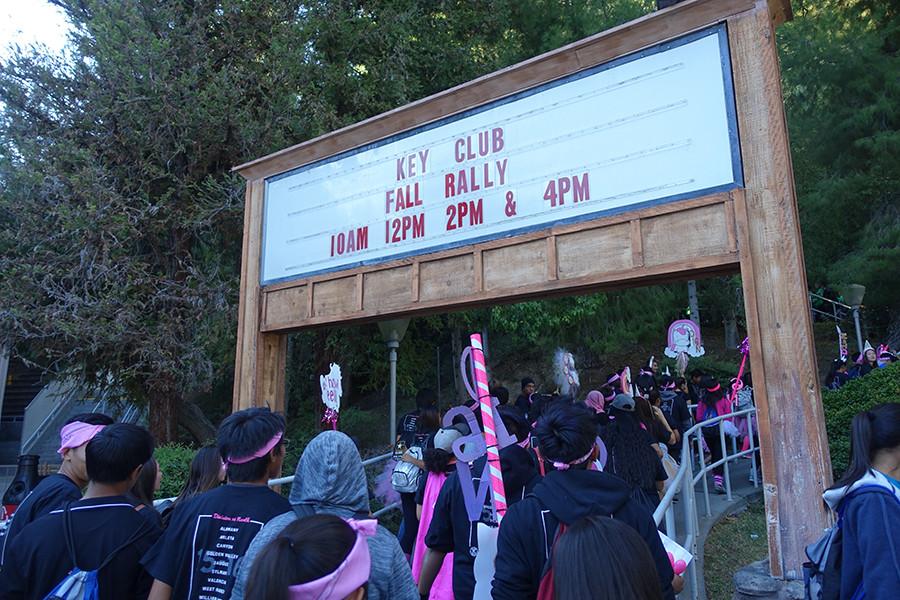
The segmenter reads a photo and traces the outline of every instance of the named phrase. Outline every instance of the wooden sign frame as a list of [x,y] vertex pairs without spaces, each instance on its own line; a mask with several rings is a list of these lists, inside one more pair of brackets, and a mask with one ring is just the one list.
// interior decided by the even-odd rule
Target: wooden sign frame
[[[310,327],[365,322],[536,298],[654,284],[703,276],[741,272],[758,412],[772,574],[791,579],[800,578],[804,546],[819,536],[829,522],[819,494],[830,482],[830,464],[813,344],[799,223],[773,28],[791,17],[789,0],[689,0],[419,101],[237,167],[247,181],[234,399],[234,409],[266,404],[281,409],[284,404],[286,333]],[[604,63],[651,46],[724,22],[730,48],[744,184],[742,188],[572,224],[555,226],[512,237],[264,286],[259,285],[265,179]]]

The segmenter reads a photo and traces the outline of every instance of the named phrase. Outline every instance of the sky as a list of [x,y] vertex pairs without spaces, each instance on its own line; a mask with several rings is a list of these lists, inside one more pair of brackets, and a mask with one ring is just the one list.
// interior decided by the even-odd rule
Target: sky
[[14,42],[24,46],[33,43],[43,43],[54,53],[59,53],[65,44],[68,25],[60,10],[43,0],[0,0],[0,60],[9,56],[9,45]]

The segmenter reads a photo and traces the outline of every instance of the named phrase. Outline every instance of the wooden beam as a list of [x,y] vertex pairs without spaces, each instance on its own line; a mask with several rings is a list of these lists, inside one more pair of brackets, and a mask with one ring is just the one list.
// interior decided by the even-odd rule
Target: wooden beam
[[252,406],[256,390],[258,334],[261,326],[260,313],[260,295],[259,276],[263,210],[264,181],[260,180],[248,181],[245,198],[240,296],[233,396],[233,409],[238,410]]
[[256,396],[253,400],[253,406],[267,406],[274,411],[284,413],[285,407],[285,381],[286,369],[287,335],[276,333],[260,334],[258,343],[257,380],[258,384]]
[[766,0],[758,0],[755,10],[729,20],[729,34],[746,192],[740,208],[736,204],[738,245],[740,250],[748,328],[751,334],[751,358],[755,396],[759,413],[764,485],[769,529],[770,567],[773,575],[793,579],[801,578],[804,547],[819,537],[829,521],[821,499],[822,490],[831,482],[829,454],[815,358],[804,261],[777,56],[774,30]]
[[644,266],[643,243],[642,232],[640,219],[635,219],[630,222],[631,230],[632,256],[632,263],[635,268]]

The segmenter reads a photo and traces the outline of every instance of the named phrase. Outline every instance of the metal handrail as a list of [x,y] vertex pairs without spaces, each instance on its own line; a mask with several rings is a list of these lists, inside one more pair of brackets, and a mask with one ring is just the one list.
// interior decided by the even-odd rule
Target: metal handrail
[[[389,452],[362,461],[363,467],[373,465],[390,458],[393,454]],[[293,483],[295,476],[290,476],[270,480],[268,484],[269,486],[282,485],[284,484]]]
[[39,424],[21,444],[21,453],[26,454],[46,431],[49,426],[59,414],[82,389],[78,383],[72,380],[65,380],[59,379],[50,382],[42,388],[26,407],[26,414],[34,406],[46,401],[53,402]]
[[845,309],[852,310],[852,307],[848,305],[838,301],[833,300],[815,293],[813,292],[809,292],[809,296],[815,297]]
[[[696,494],[695,485],[702,480],[707,516],[711,515],[707,475],[709,471],[721,465],[724,467],[724,477],[727,500],[732,501],[729,463],[734,459],[749,455],[751,459],[751,468],[756,475],[756,465],[754,433],[752,415],[756,414],[756,407],[698,422],[684,433],[681,451],[681,464],[653,515],[654,521],[658,526],[665,520],[667,535],[678,542],[696,557],[699,534],[699,519],[696,508]],[[723,422],[732,418],[746,416],[748,420],[748,436],[751,444],[748,450],[737,452],[736,441],[732,438],[732,453],[728,453]],[[723,451],[723,458],[711,464],[706,465],[703,450],[702,428],[717,424]],[[676,495],[680,495],[684,519],[685,535],[679,540],[677,536],[675,515],[673,503]],[[689,582],[690,597],[695,600],[699,597],[698,577],[695,560],[690,563],[686,574]],[[693,462],[691,454],[691,436],[694,436],[697,446],[701,470],[695,475],[693,471]],[[759,486],[758,478],[754,476],[754,488]]]

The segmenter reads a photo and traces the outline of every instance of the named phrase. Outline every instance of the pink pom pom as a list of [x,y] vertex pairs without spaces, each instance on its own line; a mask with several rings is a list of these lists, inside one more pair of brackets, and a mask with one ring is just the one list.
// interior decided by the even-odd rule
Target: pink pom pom
[[673,569],[676,575],[681,575],[686,569],[687,565],[684,560],[677,560],[673,566]]

